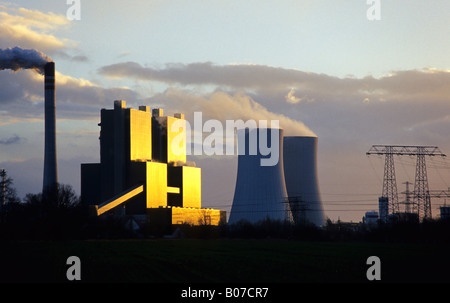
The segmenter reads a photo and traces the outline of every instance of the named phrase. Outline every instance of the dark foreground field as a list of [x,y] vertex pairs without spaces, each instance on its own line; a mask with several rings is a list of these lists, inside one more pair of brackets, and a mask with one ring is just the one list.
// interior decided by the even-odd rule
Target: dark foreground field
[[81,282],[171,282],[184,283],[205,282],[209,283],[220,282],[232,283],[237,282],[274,283],[323,282],[367,282],[366,272],[369,267],[366,263],[368,256],[378,256],[381,261],[381,282],[450,282],[450,246],[445,244],[399,243],[331,242],[312,242],[277,240],[234,240],[220,239],[212,240],[178,239],[174,240],[156,239],[157,240],[42,242],[8,242],[0,243],[0,282],[67,282],[66,272],[70,265],[66,265],[66,261],[69,256],[78,256],[81,262]]

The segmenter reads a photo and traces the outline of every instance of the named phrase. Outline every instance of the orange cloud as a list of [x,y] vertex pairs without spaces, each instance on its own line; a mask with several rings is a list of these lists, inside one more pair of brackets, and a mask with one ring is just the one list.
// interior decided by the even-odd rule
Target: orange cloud
[[8,47],[13,47],[18,45],[24,48],[36,48],[42,51],[47,52],[64,49],[68,46],[72,46],[75,44],[72,40],[58,38],[52,34],[52,31],[68,25],[69,21],[65,16],[56,14],[51,12],[45,13],[35,10],[31,10],[23,8],[16,8],[5,5],[1,5],[0,20],[0,43],[3,48]]

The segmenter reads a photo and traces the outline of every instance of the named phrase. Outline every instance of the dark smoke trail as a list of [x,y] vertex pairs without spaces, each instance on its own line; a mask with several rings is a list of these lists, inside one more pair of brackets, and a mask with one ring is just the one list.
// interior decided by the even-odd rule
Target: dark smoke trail
[[0,70],[9,69],[16,71],[22,69],[33,69],[37,71],[42,74],[44,74],[44,66],[46,63],[51,61],[51,59],[43,53],[33,49],[22,49],[18,47],[13,47],[15,48],[0,49]]

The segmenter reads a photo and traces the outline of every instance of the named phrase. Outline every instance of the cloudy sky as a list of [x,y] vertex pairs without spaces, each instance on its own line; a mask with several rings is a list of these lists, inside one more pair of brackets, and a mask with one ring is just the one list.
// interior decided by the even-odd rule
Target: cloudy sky
[[[369,21],[366,13],[370,6],[363,0],[278,1],[266,0],[210,0],[133,1],[101,0],[81,1],[80,20],[68,20],[66,13],[70,7],[65,0],[17,1],[12,3],[0,1],[0,48],[18,47],[38,49],[56,61],[57,131],[59,182],[70,184],[80,192],[80,162],[99,162],[99,116],[101,108],[112,108],[114,100],[124,99],[131,108],[141,105],[164,108],[166,115],[183,111],[190,120],[193,111],[202,111],[204,119],[278,119],[288,135],[317,135],[319,139],[318,167],[320,187],[327,218],[359,221],[366,211],[377,209],[377,197],[381,194],[384,159],[365,154],[373,144],[436,145],[445,153],[450,154],[450,25],[448,0],[423,1],[415,0],[381,1],[380,21]],[[11,71],[3,69],[0,73],[0,166],[7,169],[21,197],[30,192],[37,193],[42,188],[43,143],[43,76],[32,70]],[[210,157],[193,155],[190,159],[203,169],[203,206],[229,210],[232,202],[237,161],[235,156]],[[427,158],[430,189],[445,189],[450,186],[450,161],[439,158]],[[404,181],[414,182],[415,158],[396,158],[396,166],[399,200],[403,201]],[[437,208],[444,200],[433,200],[433,217],[439,214]]]

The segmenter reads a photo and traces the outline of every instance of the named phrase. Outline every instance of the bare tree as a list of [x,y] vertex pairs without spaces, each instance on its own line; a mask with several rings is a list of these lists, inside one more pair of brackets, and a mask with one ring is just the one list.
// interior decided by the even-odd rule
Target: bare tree
[[11,203],[21,202],[16,193],[16,189],[13,186],[13,179],[8,176],[6,170],[4,169],[0,169],[0,211],[6,204]]
[[[51,205],[57,208],[67,208],[74,207],[79,205],[80,199],[76,194],[76,193],[71,185],[63,184],[58,184],[57,191],[55,196],[45,197],[42,193],[34,194],[27,194],[24,200],[25,204],[36,205],[44,205],[48,206]],[[52,201],[46,201],[50,199]]]

